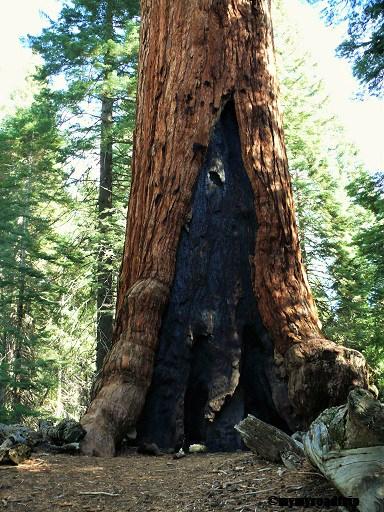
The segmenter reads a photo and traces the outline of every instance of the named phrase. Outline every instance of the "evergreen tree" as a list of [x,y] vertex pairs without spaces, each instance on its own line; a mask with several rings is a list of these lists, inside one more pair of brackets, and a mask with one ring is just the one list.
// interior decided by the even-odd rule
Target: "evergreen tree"
[[[337,47],[339,56],[348,58],[353,64],[353,73],[367,91],[374,95],[383,96],[384,74],[384,0],[322,0],[322,4],[325,5],[323,12],[330,23],[348,21],[348,37]],[[309,0],[313,3],[319,0]]]
[[303,256],[311,286],[314,291],[324,326],[333,318],[332,308],[335,298],[333,287],[333,279],[330,273],[330,265],[335,255],[335,250],[343,241],[347,227],[344,209],[346,193],[344,188],[350,174],[355,166],[356,150],[345,139],[342,128],[334,117],[330,106],[325,87],[312,56],[300,47],[300,29],[297,23],[289,17],[287,6],[281,2],[276,17],[276,44],[278,51],[279,74],[281,83],[281,98],[283,106],[285,132],[290,170],[293,180],[297,217]]
[[[111,342],[114,301],[114,275],[116,252],[113,226],[120,225],[114,214],[123,189],[125,205],[129,181],[129,158],[121,165],[114,146],[132,144],[131,134],[134,116],[136,81],[136,62],[138,38],[138,0],[74,0],[64,4],[58,20],[53,22],[40,36],[29,38],[32,48],[43,57],[44,63],[37,75],[39,79],[49,79],[54,83],[54,77],[65,77],[65,87],[54,93],[59,105],[70,113],[65,125],[71,133],[75,151],[88,150],[87,158],[92,159],[92,151],[98,146],[100,152],[96,159],[99,170],[98,176],[96,241],[97,245],[97,281],[96,286],[97,308],[97,368],[99,369]],[[117,193],[112,189],[117,184]],[[114,157],[118,160],[114,166]]]
[[290,168],[293,180],[299,229],[304,259],[312,289],[314,290],[324,330],[328,337],[340,343],[361,350],[378,373],[378,384],[383,385],[383,367],[382,336],[378,327],[381,321],[379,303],[373,298],[380,297],[380,272],[372,255],[380,253],[380,218],[373,208],[379,211],[378,184],[374,187],[362,169],[356,149],[346,139],[339,123],[333,116],[321,79],[311,56],[299,48],[300,30],[296,23],[289,18],[287,8],[281,3],[277,16],[276,32],[279,55],[280,73],[285,130]]
[[[353,239],[355,250],[345,256],[341,263],[344,263],[345,276],[343,284],[348,289],[348,293],[343,295],[350,299],[343,302],[339,316],[347,333],[353,332],[357,347],[362,350],[376,371],[377,377],[382,393],[384,389],[384,342],[382,328],[384,317],[384,257],[383,253],[384,241],[383,229],[384,221],[384,183],[383,172],[372,175],[365,173],[360,173],[348,187],[351,198],[357,206],[358,214],[355,219],[355,227]],[[344,269],[339,262],[337,270]]]
[[57,112],[47,93],[44,89],[37,97],[30,108],[19,109],[15,115],[5,120],[0,128],[0,231],[0,270],[1,282],[0,295],[1,379],[0,416],[18,421],[24,416],[33,414],[51,388],[55,370],[44,353],[49,337],[49,326],[58,310],[56,306],[63,291],[63,282],[57,278],[62,268],[68,266],[64,238],[56,232],[53,219],[58,218],[69,208],[69,199],[64,187],[66,176],[58,165],[61,153],[65,150],[63,140],[57,129]]

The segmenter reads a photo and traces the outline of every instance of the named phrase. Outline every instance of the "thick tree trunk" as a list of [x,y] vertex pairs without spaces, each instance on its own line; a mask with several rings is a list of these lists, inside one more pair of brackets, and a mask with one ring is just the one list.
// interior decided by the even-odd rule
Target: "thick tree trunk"
[[166,0],[143,0],[138,105],[131,198],[118,297],[114,343],[94,392],[94,398],[82,422],[87,431],[82,450],[88,454],[111,455],[129,427],[138,426],[139,434],[165,447],[193,441],[206,442],[213,449],[232,449],[240,445],[232,427],[249,412],[286,430],[296,430],[309,423],[326,406],[343,402],[351,385],[368,386],[367,365],[360,354],[323,340],[315,307],[302,264],[277,97],[269,0],[201,0],[197,3]]

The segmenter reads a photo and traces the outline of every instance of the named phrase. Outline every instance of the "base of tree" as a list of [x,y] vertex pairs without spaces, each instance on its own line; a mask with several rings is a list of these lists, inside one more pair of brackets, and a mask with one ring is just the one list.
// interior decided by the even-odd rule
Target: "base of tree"
[[[248,413],[287,432],[305,429],[318,414],[328,406],[342,404],[353,386],[368,387],[368,371],[363,355],[318,337],[295,343],[282,355],[275,350],[272,335],[263,325],[253,285],[258,268],[253,265],[257,228],[253,190],[243,163],[239,133],[233,101],[228,101],[215,125],[197,181],[187,222],[183,228],[177,251],[175,273],[167,307],[162,317],[155,359],[151,362],[144,346],[131,345],[132,357],[149,358],[145,368],[153,368],[148,390],[143,376],[121,371],[111,372],[108,379],[104,381],[82,423],[87,432],[82,448],[85,454],[112,456],[129,428],[137,427],[139,442],[153,442],[163,449],[175,449],[195,443],[205,444],[210,451],[233,451],[242,447],[240,435],[234,428]],[[130,294],[136,301],[131,308],[132,316],[138,311],[156,311],[158,316],[162,306],[151,287],[138,285]],[[147,321],[141,328],[154,329]],[[112,350],[120,351],[118,343]]]
[[247,414],[251,413],[286,430],[289,426],[277,412],[272,397],[271,385],[273,360],[273,344],[261,321],[252,284],[251,264],[253,260],[257,227],[253,192],[242,160],[240,139],[233,102],[229,100],[215,126],[202,168],[197,181],[187,224],[183,228],[177,253],[175,275],[168,306],[163,318],[152,381],[138,429],[139,438],[153,442],[162,448],[173,448],[196,443],[204,443],[212,451],[231,451],[241,448],[240,437],[233,427]]

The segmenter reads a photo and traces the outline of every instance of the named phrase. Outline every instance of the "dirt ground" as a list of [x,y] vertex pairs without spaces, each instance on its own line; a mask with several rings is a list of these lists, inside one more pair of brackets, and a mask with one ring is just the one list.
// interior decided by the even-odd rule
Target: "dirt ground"
[[340,495],[309,465],[299,470],[289,471],[284,467],[260,460],[249,452],[227,454],[194,454],[175,461],[170,454],[157,457],[136,454],[110,459],[62,455],[36,454],[33,458],[18,466],[0,466],[0,510],[26,512],[84,511],[89,512],[109,511],[114,512],[207,512],[215,511],[232,512],[278,512],[286,510],[317,512],[323,510],[334,512],[340,508],[321,506],[296,506],[291,508],[286,504],[272,504],[267,501],[270,496],[290,498],[295,497],[314,497],[331,498]]

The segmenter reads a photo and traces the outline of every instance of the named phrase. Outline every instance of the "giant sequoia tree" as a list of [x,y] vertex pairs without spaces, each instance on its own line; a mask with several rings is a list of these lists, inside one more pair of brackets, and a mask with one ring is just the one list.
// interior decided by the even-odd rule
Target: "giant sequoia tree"
[[249,412],[288,431],[303,427],[324,407],[343,401],[352,385],[368,386],[368,372],[362,355],[324,340],[301,260],[289,174],[278,106],[269,0],[202,0],[191,2],[164,0],[143,0],[137,122],[133,169],[133,179],[125,247],[119,286],[114,342],[95,387],[93,400],[82,422],[87,431],[82,447],[85,454],[112,455],[128,428],[136,426],[140,438],[157,442],[163,448],[199,441],[214,449],[233,449],[240,445],[232,425]]

